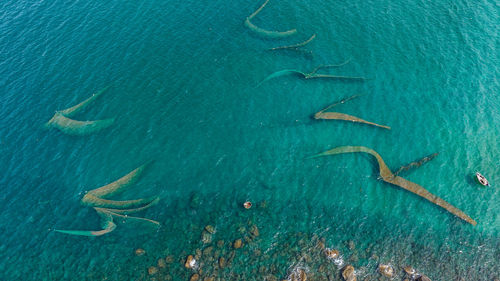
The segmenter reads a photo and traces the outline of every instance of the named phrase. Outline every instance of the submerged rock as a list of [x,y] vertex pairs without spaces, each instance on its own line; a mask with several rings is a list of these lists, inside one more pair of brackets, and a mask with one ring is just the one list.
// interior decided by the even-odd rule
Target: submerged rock
[[323,263],[319,265],[318,270],[319,273],[323,273],[326,272],[327,265],[324,263]]
[[349,261],[351,261],[353,263],[357,263],[359,260],[359,256],[358,258],[357,252],[355,252],[349,257]]
[[159,258],[157,264],[159,268],[165,268],[166,266],[166,261],[164,259],[160,258],[160,260]]
[[220,257],[218,261],[219,265],[219,266],[221,269],[225,267],[226,265],[226,261],[224,257]]
[[157,268],[153,266],[152,266],[148,268],[148,274],[150,275],[154,275],[158,273],[158,268]]
[[216,232],[214,227],[210,225],[207,225],[205,228],[205,229],[208,233],[213,234]]
[[194,259],[198,260],[199,259],[200,259],[202,255],[202,251],[200,249],[196,249],[195,252]]
[[212,235],[207,231],[205,229],[202,233],[202,237],[201,239],[204,244],[206,244],[211,243],[212,239]]
[[260,235],[258,227],[256,225],[252,225],[250,228],[250,232],[254,237],[258,237]]
[[141,256],[145,254],[146,252],[145,250],[141,248],[137,248],[134,252],[136,256]]
[[234,250],[232,250],[229,254],[228,260],[228,264],[230,264],[235,257],[236,254]]
[[165,260],[167,264],[170,264],[174,262],[174,257],[171,255],[170,255],[166,257]]
[[267,272],[269,270],[264,266],[260,266],[258,272],[261,274],[263,274]]
[[256,248],[258,249],[256,249],[253,251],[253,255],[256,257],[260,257],[262,253],[260,249]]
[[267,275],[264,280],[269,281],[277,281],[279,280],[276,276],[272,275]]
[[224,247],[225,243],[223,240],[220,240],[216,242],[217,246],[217,247],[221,248]]
[[384,276],[390,278],[392,278],[394,275],[394,268],[390,265],[388,265],[380,264],[378,268],[379,272]]
[[196,273],[194,274],[190,277],[190,281],[198,281],[200,278],[200,276]]
[[213,250],[213,247],[211,246],[208,247],[203,250],[203,255],[206,256],[210,256]]
[[238,229],[238,231],[242,234],[243,234],[247,231],[245,227],[244,226],[240,226]]
[[243,243],[241,239],[238,239],[233,242],[233,247],[236,249],[238,249],[242,247],[243,245]]
[[268,204],[266,200],[264,200],[260,202],[259,205],[260,208],[267,208]]
[[196,209],[200,206],[201,202],[201,198],[200,197],[197,193],[193,193],[191,196],[190,201],[190,206],[192,209]]
[[253,236],[245,236],[244,238],[245,242],[250,243],[254,240],[252,240],[253,238]]
[[342,273],[342,277],[343,277],[345,281],[354,281],[358,280],[356,279],[354,267],[352,265],[348,265],[343,269]]
[[326,248],[324,240],[323,242],[323,237],[322,239],[317,241],[316,246],[318,248],[321,250],[325,250]]

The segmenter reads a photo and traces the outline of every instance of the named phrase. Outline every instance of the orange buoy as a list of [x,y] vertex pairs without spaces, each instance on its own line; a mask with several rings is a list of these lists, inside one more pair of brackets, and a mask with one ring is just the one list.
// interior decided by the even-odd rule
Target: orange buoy
[[252,203],[250,201],[246,201],[243,205],[245,209],[250,209],[252,207]]

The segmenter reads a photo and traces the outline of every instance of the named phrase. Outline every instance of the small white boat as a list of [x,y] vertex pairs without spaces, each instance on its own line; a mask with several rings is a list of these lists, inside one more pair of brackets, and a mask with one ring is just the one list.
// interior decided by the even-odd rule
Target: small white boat
[[490,186],[489,182],[488,181],[483,175],[478,172],[476,172],[476,178],[479,183],[484,186]]

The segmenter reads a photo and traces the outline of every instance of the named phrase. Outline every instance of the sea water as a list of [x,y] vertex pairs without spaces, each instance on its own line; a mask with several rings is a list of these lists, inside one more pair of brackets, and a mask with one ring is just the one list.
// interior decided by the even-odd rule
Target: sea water
[[[352,263],[360,280],[378,279],[377,265],[392,264],[399,279],[404,277],[402,266],[410,265],[433,280],[492,280],[500,277],[500,156],[499,7],[498,1],[376,1],[272,0],[251,22],[264,29],[284,31],[297,28],[295,35],[280,39],[268,39],[246,28],[243,21],[263,3],[253,1],[18,1],[0,3],[0,181],[0,280],[188,280],[194,273],[223,280],[266,280],[287,279],[300,267],[313,280],[340,280],[341,267]],[[85,192],[112,182],[142,164],[154,160],[137,182],[114,200],[160,196],[160,203],[137,215],[161,222],[161,228],[152,230],[143,224],[118,223],[115,232],[99,237],[68,236],[54,229],[100,230],[100,219],[93,209],[79,203]],[[414,194],[379,180],[376,160],[367,154],[348,154],[308,159],[311,155],[342,145],[367,146],[377,151],[392,170],[433,153],[440,153],[433,161],[399,175],[420,185],[465,212],[479,223],[474,227]],[[71,136],[43,127],[56,111],[71,107],[109,85],[109,89],[74,119],[89,120],[116,118],[113,126],[87,136]],[[347,62],[346,66],[320,70],[330,74],[366,77],[367,81],[304,79],[294,75],[278,77],[258,85],[270,74],[287,68],[311,72],[318,65]],[[353,94],[360,97],[330,109],[392,127],[388,130],[350,122],[312,119],[314,113]],[[270,51],[266,49],[303,42],[315,33],[317,38],[299,50]],[[341,251],[341,261],[326,260],[321,245]],[[204,251],[198,256],[198,270],[184,268],[185,257]],[[490,180],[491,188],[480,187],[472,176],[478,170]],[[202,242],[204,226],[213,225],[216,231],[208,244]],[[159,273],[150,276],[147,268],[160,264]],[[231,262],[223,268],[216,266],[220,256]],[[245,246],[235,250],[231,243],[242,238]],[[248,211],[241,206],[246,200],[255,203]],[[146,255],[135,256],[134,249],[145,249]],[[248,233],[257,226],[260,236]],[[168,258],[165,268],[158,260]]]

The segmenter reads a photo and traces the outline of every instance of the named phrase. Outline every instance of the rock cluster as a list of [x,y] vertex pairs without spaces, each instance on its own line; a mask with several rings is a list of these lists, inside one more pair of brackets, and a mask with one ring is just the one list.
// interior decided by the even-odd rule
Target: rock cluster
[[[337,276],[341,275],[344,281],[357,281],[355,268],[358,258],[365,260],[372,257],[376,254],[371,250],[361,251],[357,250],[353,241],[342,242],[335,246],[345,249],[346,253],[341,253],[332,247],[327,247],[325,239],[314,235],[302,233],[286,233],[272,248],[265,251],[259,247],[261,233],[259,227],[251,221],[247,222],[234,226],[234,233],[226,233],[210,225],[198,228],[201,233],[201,239],[192,243],[196,246],[191,249],[186,249],[178,255],[168,255],[157,260],[156,264],[147,268],[144,274],[149,280],[162,281],[178,280],[205,281],[249,280],[286,281],[301,281],[314,280],[319,281],[338,280]],[[379,264],[378,270],[370,273],[368,267],[361,267],[358,272],[363,272],[364,280],[377,280],[376,274],[380,274],[388,278],[401,277],[391,265]],[[406,272],[407,281],[431,281],[424,275],[420,274],[410,266],[402,268],[401,273]],[[234,268],[251,268],[251,270],[242,272]],[[342,257],[349,256],[347,260]],[[379,281],[385,277],[379,277]],[[228,240],[219,239],[223,237]]]
[[[260,257],[260,250],[256,248],[250,251],[245,249],[247,245],[253,244],[260,235],[260,231],[257,225],[248,220],[248,228],[240,224],[239,231],[240,235],[231,242],[227,242],[223,240],[216,240],[216,243],[212,243],[213,239],[217,234],[214,226],[208,225],[202,228],[200,242],[200,248],[193,249],[191,254],[185,255],[181,262],[189,273],[185,280],[200,281],[215,281],[217,276],[227,268],[231,266],[238,253],[243,253],[240,255],[255,257]],[[157,266],[150,266],[147,271],[152,280],[171,280],[176,279],[171,276],[169,272],[174,268],[170,265],[176,260],[174,256],[170,255],[165,258],[158,259]],[[258,272],[263,274],[267,272],[269,268],[260,267]],[[228,275],[240,280],[241,276],[230,272]],[[270,275],[272,281],[275,276],[278,281],[276,276]],[[275,272],[276,268],[271,269]],[[220,278],[216,280],[225,280]]]

